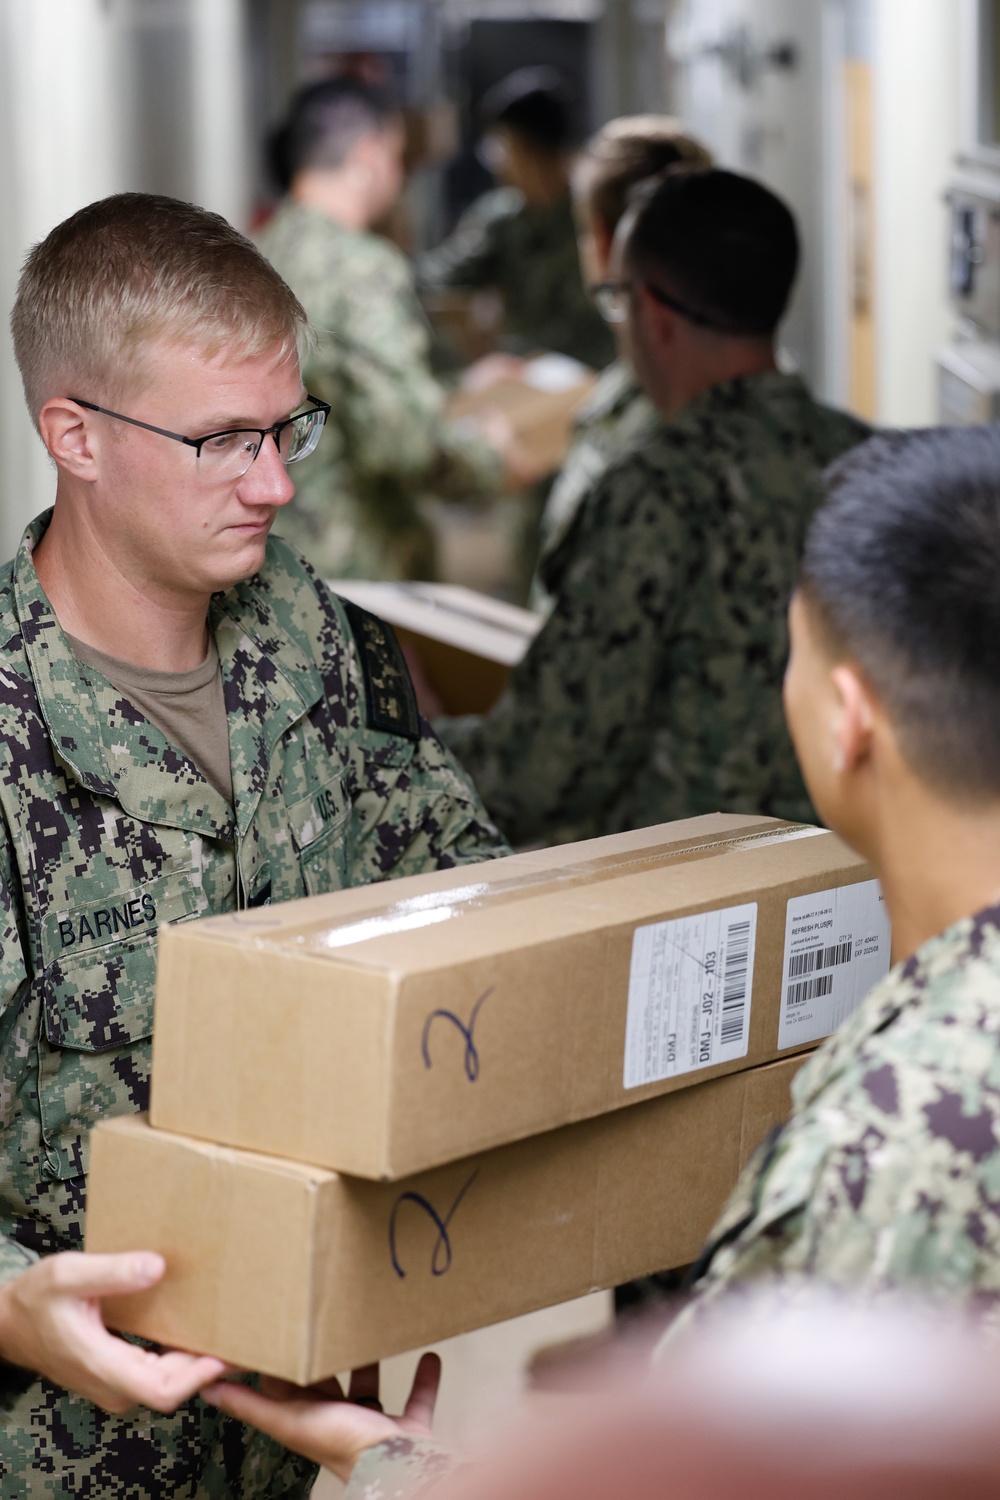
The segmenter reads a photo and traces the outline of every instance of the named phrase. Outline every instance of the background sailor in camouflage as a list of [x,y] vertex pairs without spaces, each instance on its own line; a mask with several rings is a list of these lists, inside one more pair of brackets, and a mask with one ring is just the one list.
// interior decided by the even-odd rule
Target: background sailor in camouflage
[[[493,711],[483,719],[438,720],[438,731],[466,765],[492,813],[513,841],[586,836],[719,810],[765,812],[798,820],[812,815],[782,718],[780,690],[787,648],[784,616],[824,466],[865,435],[863,424],[813,402],[801,379],[775,370],[772,336],[793,282],[797,248],[792,216],[765,188],[730,173],[707,171],[671,175],[641,209],[631,233],[624,277],[635,366],[664,420],[652,438],[612,465],[588,495],[546,570],[556,594],[553,611]],[[730,275],[736,247],[739,276]],[[693,306],[678,312],[682,294]]]
[[[573,167],[572,188],[583,280],[591,292],[608,278],[615,231],[626,210],[629,191],[640,182],[678,164],[710,166],[711,155],[668,116],[644,115],[611,120],[587,142]],[[572,443],[561,470],[549,490],[540,521],[538,562],[531,588],[531,607],[548,615],[559,589],[555,576],[549,581],[549,563],[572,526],[578,507],[611,463],[650,436],[661,423],[655,407],[640,387],[626,352],[619,348],[618,357],[602,371],[589,398],[576,416]]]
[[293,503],[282,514],[278,527],[326,578],[417,579],[437,576],[434,530],[419,506],[422,497],[482,499],[496,493],[506,478],[503,458],[480,436],[465,431],[444,417],[445,392],[429,368],[430,334],[405,257],[388,240],[369,231],[395,201],[402,184],[403,128],[396,110],[370,88],[347,78],[310,86],[293,106],[287,144],[291,191],[261,236],[262,249],[303,302],[317,339],[304,364],[304,382],[333,408],[317,451],[303,463]]
[[527,355],[542,350],[559,351],[598,369],[614,358],[613,342],[584,287],[577,251],[575,224],[569,184],[570,119],[558,74],[552,68],[524,68],[506,78],[484,97],[481,110],[487,123],[491,162],[504,184],[484,194],[465,212],[451,236],[441,245],[418,258],[418,280],[425,290],[497,288],[503,296],[502,346],[509,353]]
[[[188,1396],[220,1371],[218,1361],[142,1353],[103,1331],[96,1309],[101,1292],[150,1286],[164,1271],[158,1257],[73,1255],[83,1244],[88,1130],[102,1116],[140,1111],[148,1101],[157,925],[484,858],[504,850],[467,780],[418,718],[405,666],[390,628],[359,610],[347,611],[285,543],[267,536],[275,511],[290,498],[288,430],[311,431],[316,413],[290,417],[304,403],[294,339],[305,318],[292,294],[250,244],[216,216],[169,199],[125,194],[92,206],[61,226],[29,257],[14,314],[15,341],[30,404],[59,472],[56,507],[30,526],[16,558],[0,576],[0,921],[0,1361],[0,1461],[4,1496],[305,1496],[314,1467]],[[168,682],[187,678],[209,643],[219,654],[218,720],[178,745],[111,680],[137,662]],[[67,386],[177,433],[211,433],[221,413],[243,412],[262,429],[211,438],[200,453],[62,395]],[[228,743],[231,803],[205,773],[209,737]],[[155,332],[144,347],[129,346],[122,305]],[[142,280],[150,245],[156,246],[158,278]],[[101,653],[111,675],[84,664],[83,655]]]

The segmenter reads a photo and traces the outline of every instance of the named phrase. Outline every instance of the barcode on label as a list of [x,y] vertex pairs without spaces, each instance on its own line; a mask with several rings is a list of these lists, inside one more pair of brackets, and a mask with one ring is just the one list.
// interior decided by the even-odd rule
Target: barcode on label
[[750,921],[743,921],[730,925],[727,930],[726,955],[723,982],[723,1003],[721,1027],[721,1041],[723,1046],[739,1040],[743,1033],[746,997],[750,935]]
[[831,993],[833,988],[834,978],[833,974],[826,974],[810,980],[805,980],[790,984],[787,989],[786,1004],[792,1006],[800,1004]]
[[[793,955],[790,960],[788,970],[788,979],[794,979],[841,964],[851,963],[853,942],[849,939],[837,945],[813,950]],[[829,993],[829,990],[816,993]]]

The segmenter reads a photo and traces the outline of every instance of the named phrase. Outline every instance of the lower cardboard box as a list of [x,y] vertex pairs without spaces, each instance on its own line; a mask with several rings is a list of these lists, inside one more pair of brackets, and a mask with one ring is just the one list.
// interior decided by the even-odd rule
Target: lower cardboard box
[[305,1383],[694,1259],[747,1158],[770,1129],[788,1116],[790,1081],[805,1058],[798,1056],[701,1084],[391,1183],[369,1181],[154,1129],[141,1116],[105,1120],[92,1133],[86,1247],[96,1253],[148,1248],[164,1254],[169,1268],[162,1284],[146,1293],[103,1303],[109,1325],[171,1346],[209,1353],[242,1367]]

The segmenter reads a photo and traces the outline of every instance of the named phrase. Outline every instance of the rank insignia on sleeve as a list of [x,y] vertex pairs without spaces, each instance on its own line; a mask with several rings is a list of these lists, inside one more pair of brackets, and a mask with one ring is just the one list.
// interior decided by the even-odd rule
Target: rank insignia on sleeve
[[365,683],[368,728],[417,741],[421,736],[419,712],[408,668],[394,631],[390,625],[352,602],[344,600],[343,605],[356,642]]

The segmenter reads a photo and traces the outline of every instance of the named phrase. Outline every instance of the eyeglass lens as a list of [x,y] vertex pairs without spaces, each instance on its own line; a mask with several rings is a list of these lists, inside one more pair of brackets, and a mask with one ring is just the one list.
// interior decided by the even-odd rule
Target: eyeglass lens
[[625,288],[606,284],[595,289],[595,298],[598,311],[605,320],[610,323],[619,323],[624,322],[627,316],[627,296]]
[[[218,435],[202,443],[197,460],[198,473],[218,479],[229,479],[239,477],[247,472],[257,455],[261,445],[260,431],[238,431]],[[314,451],[323,428],[325,413],[321,410],[301,414],[282,426],[277,436],[279,456],[286,465],[300,460]]]

